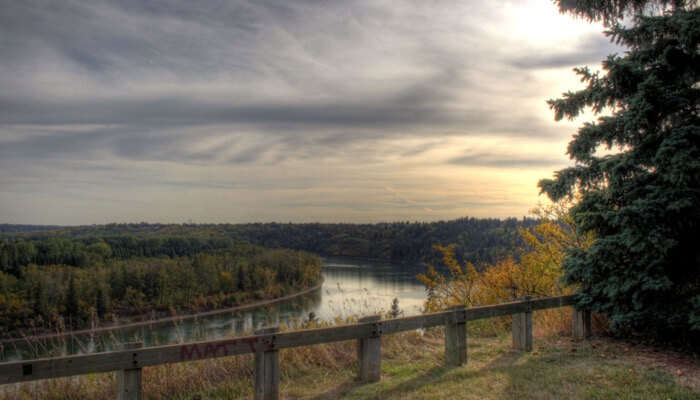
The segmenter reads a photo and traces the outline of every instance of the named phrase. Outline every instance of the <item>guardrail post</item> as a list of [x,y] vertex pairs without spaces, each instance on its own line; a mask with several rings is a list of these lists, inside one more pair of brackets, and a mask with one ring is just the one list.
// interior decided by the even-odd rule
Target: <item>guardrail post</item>
[[573,324],[572,328],[573,338],[579,340],[588,339],[591,335],[591,312],[587,310],[581,310],[574,308],[573,313]]
[[358,339],[357,345],[358,351],[359,373],[359,380],[363,382],[376,382],[380,380],[381,370],[381,327],[379,322],[381,318],[379,315],[362,317],[357,321],[360,323],[374,322],[374,328],[371,337]]
[[[527,352],[532,351],[533,347],[532,316],[532,311],[527,311],[512,315],[512,333],[513,347],[518,350]],[[529,299],[522,299],[526,301]]]
[[[140,400],[142,396],[142,369],[139,367],[116,371],[117,396],[117,400]],[[122,350],[128,350],[142,348],[142,342],[132,342],[122,344]],[[134,365],[138,365],[137,355],[135,352],[133,356],[134,360]]]
[[[279,381],[280,377],[279,366],[279,351],[274,345],[274,335],[272,340],[268,342],[259,343],[256,349],[255,356],[255,400],[279,400]],[[279,332],[279,327],[275,326],[254,331],[256,335],[264,335],[273,334]],[[269,346],[269,349],[264,349]]]
[[464,311],[466,306],[462,305],[458,305],[449,308],[448,310],[453,311],[448,317],[448,320],[445,326],[445,361],[447,366],[461,366],[467,362],[467,334],[465,316]]

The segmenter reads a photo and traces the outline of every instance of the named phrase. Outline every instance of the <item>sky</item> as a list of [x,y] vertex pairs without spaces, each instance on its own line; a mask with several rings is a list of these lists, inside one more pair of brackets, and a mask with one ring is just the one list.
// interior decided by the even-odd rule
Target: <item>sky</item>
[[79,225],[139,221],[177,223],[434,221],[466,217],[522,217],[546,197],[538,195],[537,181],[570,164],[565,147],[583,120],[555,122],[546,100],[582,87],[572,68],[587,65],[596,69],[608,54],[625,51],[610,44],[601,26],[561,14],[549,0],[497,1],[434,0],[398,1],[367,0],[191,1],[70,1],[0,0],[0,223]]

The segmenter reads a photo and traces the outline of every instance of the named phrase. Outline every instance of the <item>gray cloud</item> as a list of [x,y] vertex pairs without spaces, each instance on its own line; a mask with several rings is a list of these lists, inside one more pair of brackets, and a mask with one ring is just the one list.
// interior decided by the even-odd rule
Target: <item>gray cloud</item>
[[517,68],[526,69],[557,68],[566,67],[575,67],[587,65],[597,65],[604,59],[607,54],[618,53],[623,50],[609,41],[611,40],[600,34],[592,34],[581,39],[573,49],[555,52],[551,51],[543,54],[528,54],[520,55],[509,60],[509,64]]
[[[167,98],[77,102],[65,101],[50,102],[39,100],[24,100],[0,99],[0,123],[13,124],[127,124],[166,127],[188,125],[206,125],[226,123],[256,124],[260,126],[284,124],[307,127],[384,127],[463,123],[467,121],[484,124],[489,117],[485,114],[496,110],[453,110],[430,107],[391,101],[391,98],[379,99],[368,99],[363,103],[347,102],[343,103],[291,104],[263,104],[235,105],[218,102],[194,101],[186,98],[168,97]],[[429,99],[417,99],[425,103]]]
[[[151,101],[129,100],[110,102],[46,104],[39,101],[30,105],[0,107],[0,120],[8,124],[55,125],[82,124],[103,126],[88,132],[62,131],[3,143],[0,154],[7,158],[13,157],[40,158],[62,156],[89,155],[96,151],[108,151],[120,157],[139,159],[204,160],[217,161],[221,148],[195,152],[190,151],[191,146],[212,135],[195,128],[224,124],[233,143],[236,132],[246,132],[262,143],[250,147],[246,154],[219,160],[237,162],[253,162],[260,158],[255,154],[276,146],[285,146],[287,157],[302,156],[309,151],[324,151],[353,142],[411,136],[426,137],[440,137],[448,129],[462,131],[464,135],[485,133],[510,136],[552,136],[556,131],[531,117],[502,119],[499,110],[459,109],[420,107],[386,101],[363,104],[267,105],[235,107],[218,104],[204,104],[183,99],[164,99]],[[421,153],[422,149],[415,149],[408,155]],[[12,117],[14,110],[22,117]]]
[[542,167],[546,167],[559,168],[565,166],[568,162],[563,158],[556,158],[549,156],[539,156],[539,157],[523,155],[501,154],[496,152],[492,153],[482,153],[470,154],[449,159],[448,162],[455,165],[484,167],[505,168]]
[[[249,207],[270,205],[284,210],[285,204],[346,204],[345,200],[304,197],[302,191],[353,190],[362,193],[391,185],[396,181],[413,182],[406,168],[470,166],[509,167],[554,167],[562,164],[556,160],[535,159],[519,153],[505,159],[486,147],[475,154],[453,158],[452,139],[493,138],[521,143],[540,143],[562,137],[558,127],[537,113],[532,98],[545,90],[533,71],[592,62],[603,58],[611,49],[600,36],[584,36],[565,50],[552,46],[535,52],[522,41],[484,23],[503,19],[503,3],[440,0],[435,2],[354,0],[331,2],[316,0],[273,1],[219,0],[211,2],[118,0],[67,1],[28,0],[2,3],[0,16],[0,218],[24,223],[20,216],[39,218],[23,208],[26,203],[56,198],[55,204],[36,203],[47,210],[41,217],[58,219],[63,209],[85,209],[92,199],[110,198],[111,205],[149,198],[184,201],[180,191],[235,191],[237,198],[252,199],[280,189],[265,202],[250,200]],[[490,204],[505,214],[512,199],[452,201],[448,205],[425,199],[401,208],[453,212],[460,207],[486,208]],[[180,213],[163,207],[153,211],[160,218]],[[367,194],[367,205],[384,203]],[[90,218],[108,211],[95,206]],[[290,197],[284,205],[272,201],[282,196]],[[436,153],[436,161],[424,161]]]

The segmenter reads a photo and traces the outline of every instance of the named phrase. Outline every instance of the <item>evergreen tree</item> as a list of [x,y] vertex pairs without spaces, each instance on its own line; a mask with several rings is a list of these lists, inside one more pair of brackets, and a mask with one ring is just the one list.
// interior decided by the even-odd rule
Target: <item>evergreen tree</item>
[[109,301],[107,292],[104,287],[100,282],[97,286],[95,297],[95,309],[99,318],[102,318],[107,311],[109,307]]
[[[582,285],[578,299],[579,305],[608,314],[618,333],[633,330],[657,339],[678,341],[700,348],[700,248],[697,244],[700,221],[700,109],[700,57],[698,50],[700,35],[700,11],[691,3],[682,1],[598,0],[558,0],[560,10],[604,22],[610,27],[606,34],[614,41],[630,49],[623,55],[611,55],[603,63],[603,72],[592,72],[586,67],[574,69],[587,86],[580,91],[565,93],[561,99],[548,101],[557,119],[577,117],[588,106],[597,114],[607,109],[609,114],[598,118],[597,122],[584,124],[568,145],[567,153],[575,162],[574,166],[556,172],[554,178],[540,181],[539,186],[553,201],[567,197],[579,199],[570,211],[579,229],[594,233],[597,239],[587,250],[571,249],[563,265],[566,281]],[[630,24],[623,26],[619,21],[623,15],[631,16]],[[601,154],[600,148],[608,148],[608,154]]]
[[76,289],[74,273],[71,273],[70,277],[69,284],[66,296],[66,311],[67,315],[75,317],[77,316],[79,309],[77,290]]
[[33,289],[33,311],[38,315],[46,316],[48,308],[48,302],[46,290],[44,283],[39,279]]

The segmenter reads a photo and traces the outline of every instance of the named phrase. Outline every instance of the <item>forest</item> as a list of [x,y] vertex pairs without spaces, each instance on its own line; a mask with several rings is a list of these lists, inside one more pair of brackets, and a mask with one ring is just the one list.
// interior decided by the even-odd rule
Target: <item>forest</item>
[[275,298],[308,288],[320,282],[321,260],[311,253],[282,249],[268,249],[248,244],[216,239],[207,240],[179,237],[161,237],[139,238],[125,236],[121,237],[79,239],[62,237],[26,240],[4,238],[0,245],[0,336],[27,330],[39,331],[84,328],[101,321],[115,321],[121,318],[140,315],[159,316],[236,306],[257,300]]
[[456,220],[425,223],[332,224],[310,223],[306,224],[260,223],[234,225],[228,224],[115,224],[69,227],[0,225],[0,321],[4,336],[14,330],[80,328],[99,322],[154,312],[159,316],[234,306],[257,300],[278,297],[312,286],[320,280],[320,259],[313,254],[371,258],[403,263],[443,264],[443,256],[434,246],[453,244],[455,257],[460,262],[474,263],[479,268],[518,255],[517,249],[523,245],[520,229],[535,226],[538,220],[460,218]]
[[[20,237],[27,240],[53,237],[57,240],[68,238],[79,239],[75,245],[89,247],[97,237],[111,246],[114,252],[123,252],[140,256],[149,256],[149,250],[158,247],[169,256],[182,255],[191,248],[213,249],[225,247],[232,241],[242,241],[269,248],[288,248],[307,251],[327,256],[346,256],[379,259],[402,263],[441,263],[442,255],[434,249],[435,245],[455,244],[455,257],[460,262],[469,262],[477,265],[492,264],[514,255],[514,250],[524,244],[518,230],[536,226],[539,219],[531,218],[516,219],[478,218],[466,217],[449,221],[427,222],[399,222],[368,224],[326,223],[306,223],[300,224],[282,223],[220,224],[151,224],[145,223],[80,226],[47,230],[42,227],[12,231],[12,225],[0,226],[0,237]],[[7,250],[0,247],[0,266],[3,262]],[[153,241],[147,244],[143,240]]]

